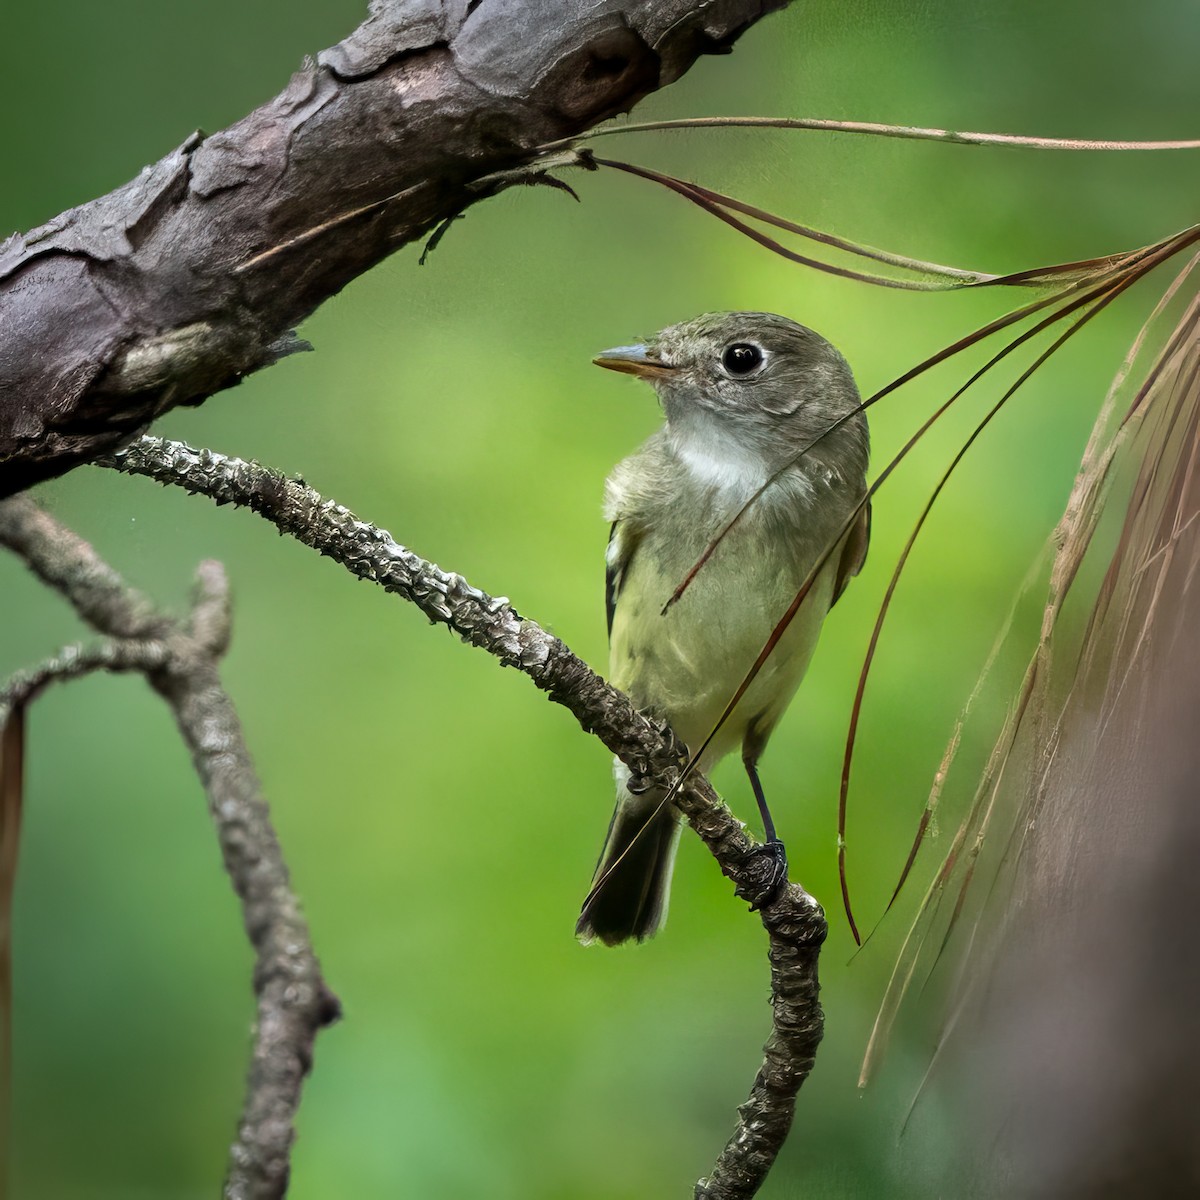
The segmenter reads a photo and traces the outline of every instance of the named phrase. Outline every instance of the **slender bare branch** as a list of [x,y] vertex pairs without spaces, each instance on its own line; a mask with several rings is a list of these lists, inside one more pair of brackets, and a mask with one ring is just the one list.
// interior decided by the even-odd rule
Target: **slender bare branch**
[[[251,1066],[237,1138],[231,1150],[225,1193],[228,1200],[273,1200],[286,1192],[294,1119],[317,1031],[338,1016],[337,1002],[323,980],[241,730],[237,714],[220,681],[217,664],[229,641],[230,614],[226,582],[221,565],[209,561],[200,566],[193,608],[186,624],[171,619],[123,581],[87,544],[23,496],[0,502],[0,542],[21,556],[38,576],[64,594],[95,629],[110,635],[91,647],[70,647],[33,670],[14,676],[0,693],[0,724],[9,758],[12,721],[45,686],[98,670],[142,672],[171,708],[205,790],[227,871],[242,902],[245,927],[256,954],[254,981],[258,1010]],[[15,854],[15,837],[5,828],[4,851]]]
[[64,596],[87,624],[109,637],[151,639],[165,635],[173,625],[170,618],[158,612],[151,600],[126,583],[88,544],[29,499],[0,503],[0,543],[18,555],[42,581]]
[[[242,902],[245,927],[256,954],[254,984],[258,1002],[256,1029],[245,1099],[225,1185],[225,1200],[263,1200],[283,1196],[287,1188],[294,1119],[304,1079],[311,1067],[314,1038],[319,1030],[339,1017],[339,1004],[323,980],[300,904],[290,885],[287,870],[233,704],[218,677],[214,649],[225,645],[221,619],[213,620],[213,607],[227,605],[223,573],[212,563],[202,568],[201,599],[193,613],[190,636],[182,636],[177,651],[151,682],[170,705],[208,797],[227,871]],[[205,644],[208,634],[216,634],[216,644]]]
[[147,674],[161,670],[167,662],[170,652],[164,642],[127,639],[106,639],[92,646],[77,644],[67,646],[35,667],[20,671],[9,677],[0,691],[0,728],[16,710],[27,706],[52,684],[70,681],[100,671],[119,673],[137,672]]
[[[433,622],[447,625],[465,641],[488,651],[504,664],[528,674],[552,699],[570,709],[584,727],[595,734],[639,776],[663,777],[673,769],[678,754],[660,726],[637,712],[627,700],[535,622],[524,619],[504,597],[494,598],[475,588],[458,574],[443,570],[395,542],[386,531],[360,519],[344,507],[326,499],[302,481],[253,463],[148,435],[100,464],[200,493],[219,503],[251,508],[283,532],[341,564],[357,577],[369,580],[415,604]],[[739,849],[747,850],[751,843],[744,838]]]

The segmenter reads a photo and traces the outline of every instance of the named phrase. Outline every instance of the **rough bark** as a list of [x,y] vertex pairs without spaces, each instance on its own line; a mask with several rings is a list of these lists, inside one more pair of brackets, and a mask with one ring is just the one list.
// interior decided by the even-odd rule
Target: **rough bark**
[[513,181],[536,182],[551,160],[539,161],[537,146],[587,129],[677,78],[703,53],[726,51],[748,25],[784,0],[447,0],[373,0],[369,20],[298,73],[280,95],[223,132],[196,135],[124,186],[0,247],[0,498],[115,448],[171,406],[195,403],[303,345],[288,332],[326,299],[391,252]]

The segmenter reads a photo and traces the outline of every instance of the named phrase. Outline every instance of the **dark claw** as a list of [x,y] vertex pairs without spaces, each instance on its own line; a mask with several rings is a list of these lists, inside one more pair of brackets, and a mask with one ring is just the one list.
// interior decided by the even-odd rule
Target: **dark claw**
[[779,839],[772,839],[756,848],[743,863],[750,878],[735,888],[735,893],[739,898],[749,902],[751,911],[758,911],[773,902],[788,884],[788,861],[785,846]]
[[644,794],[650,790],[651,784],[649,779],[643,774],[631,773],[625,784],[626,789],[630,794],[639,796]]

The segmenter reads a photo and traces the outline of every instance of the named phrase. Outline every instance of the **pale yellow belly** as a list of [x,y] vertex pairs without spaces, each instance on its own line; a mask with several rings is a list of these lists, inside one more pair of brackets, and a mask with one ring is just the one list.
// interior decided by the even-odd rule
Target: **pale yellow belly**
[[[660,608],[679,582],[678,567],[664,573],[646,553],[633,561],[614,615],[611,639],[610,669],[613,683],[628,693],[637,706],[664,716],[693,753],[711,732],[792,601],[802,581],[795,563],[741,562],[716,558],[700,573],[682,599],[663,616]],[[703,770],[740,745],[751,724],[768,732],[778,720],[797,689],[812,656],[831,597],[834,568],[830,561],[744,696],[702,757]]]

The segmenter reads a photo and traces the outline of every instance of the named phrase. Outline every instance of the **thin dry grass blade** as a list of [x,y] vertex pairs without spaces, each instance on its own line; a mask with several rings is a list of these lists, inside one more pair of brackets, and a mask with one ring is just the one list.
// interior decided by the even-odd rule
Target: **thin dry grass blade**
[[958,145],[999,146],[1043,150],[1109,152],[1171,151],[1200,149],[1200,139],[1152,140],[1080,139],[959,131],[929,127],[900,126],[887,123],[806,118],[749,117],[700,117],[606,126],[575,137],[549,143],[539,148],[546,152],[596,138],[629,133],[688,129],[759,128],[857,134],[889,138],[950,143]]
[[[767,661],[838,544],[858,518],[863,508],[934,424],[970,384],[1008,354],[1044,328],[1105,293],[1114,283],[1110,276],[1090,290],[1074,296],[1064,308],[1013,341],[971,377],[970,381],[925,421],[879,475],[810,572],[701,746],[692,750],[676,782],[668,790],[655,812],[674,799]],[[862,411],[909,380],[996,331],[1009,326],[1063,298],[1079,292],[1082,284],[1076,281],[1059,292],[1022,306],[987,324],[934,355],[876,393],[856,411]],[[765,483],[720,532],[682,582],[664,610],[677,601],[720,542],[786,467]],[[1140,252],[1132,258],[1135,266],[1123,269],[1128,284],[1156,266],[1168,252],[1163,248],[1158,255],[1149,258]],[[791,461],[798,461],[819,439],[801,450]],[[825,431],[825,436],[848,418],[844,418]]]
[[[1079,291],[1089,282],[1097,285],[1097,295],[1127,271],[1138,270],[1143,274],[1181,249],[1200,239],[1200,227],[1195,227],[1127,255],[1094,261],[1118,264],[1095,277],[1086,276],[1073,280],[1064,288],[1018,307],[988,322],[930,356],[891,381],[863,402],[861,406],[832,424],[815,439],[807,444],[753,493],[735,515],[719,532],[686,574],[663,608],[664,615],[684,594],[693,580],[725,538],[773,484],[815,446],[857,413],[865,411],[912,380],[997,333]],[[1050,272],[1059,268],[1051,267],[1043,269]]]
[[967,720],[972,713],[1010,635],[1021,599],[1029,592],[1044,566],[1046,547],[1035,560],[1019,588],[1003,624],[993,643],[980,675],[956,722],[934,777],[934,781],[918,822],[918,828],[892,894],[884,911],[872,932],[876,930],[894,905],[913,868],[919,850],[934,819],[952,767],[958,753]]
[[[791,262],[840,277],[884,287],[916,291],[943,291],[983,287],[1035,287],[1087,278],[1133,265],[1137,258],[1155,253],[1162,242],[1136,250],[1001,274],[993,274],[943,265],[871,247],[807,226],[696,183],[627,162],[596,157],[590,160],[592,165],[621,171],[660,185],[691,202],[765,248]],[[844,268],[794,251],[734,216],[735,211],[770,226],[853,255],[924,276],[918,280],[901,279]]]
[[[996,281],[1000,276],[920,260],[862,244],[792,221],[723,193],[658,171],[622,161],[594,158],[595,165],[615,169],[658,183],[724,220],[769,248],[795,261],[825,270],[828,265],[793,254],[720,210],[732,210],[779,229],[856,256],[932,277],[942,281],[919,290],[942,290]],[[877,276],[861,276],[853,273],[849,276],[892,287],[915,286]]]
[[[944,291],[991,279],[932,264],[923,264],[915,269],[929,275],[950,275],[945,280],[903,280],[859,271],[825,262],[789,249],[774,239],[740,220],[726,209],[736,208],[772,225],[826,244],[841,242],[840,247],[857,256],[879,260],[880,252],[823,234],[740,202],[726,203],[730,198],[714,199],[719,195],[669,175],[620,161],[595,158],[595,165],[625,172],[656,183],[683,197],[765,248],[794,263],[836,276],[883,287],[917,291]],[[963,274],[971,276],[964,281]]]
[[942,895],[957,862],[957,855],[966,837],[965,827],[960,829],[936,876],[930,884],[919,908],[917,917],[907,932],[896,960],[869,1038],[858,1082],[860,1089],[868,1084],[884,1052],[904,997],[908,994],[920,961],[927,929],[936,919]]
[[[1128,645],[1133,612],[1128,608],[1122,615],[1116,638],[1115,655],[1125,661],[1126,669],[1120,681],[1106,692],[1101,729],[1107,731],[1111,715],[1123,693],[1129,676],[1147,639],[1157,610],[1179,532],[1183,497],[1188,493],[1194,469],[1194,460],[1189,460],[1181,473],[1177,468],[1165,486],[1167,494],[1161,503],[1162,510],[1175,513],[1168,531],[1163,531],[1156,549],[1134,571],[1140,575],[1152,562],[1157,566],[1156,579],[1132,645]],[[1191,341],[1192,361],[1185,371],[1180,364],[1174,372],[1175,381],[1164,403],[1170,414],[1161,442],[1166,446],[1176,439],[1176,430],[1181,418],[1186,422],[1181,438],[1188,443],[1194,443],[1200,423],[1200,407],[1192,403],[1195,385],[1200,375],[1200,359],[1194,354],[1195,342]],[[1141,509],[1158,485],[1162,460],[1155,459],[1144,473],[1146,483],[1138,487],[1135,508]],[[1134,526],[1125,529],[1113,564],[1127,571]],[[1113,594],[1111,588],[1106,590],[1101,604],[1097,605],[1097,621],[1103,619]]]
[[[1200,263],[1200,254],[1194,254],[1172,281],[1139,332],[1109,390],[1084,453],[1069,501],[1050,543],[1056,547],[1039,643],[1027,667],[1016,704],[996,741],[967,816],[957,829],[954,842],[921,906],[905,940],[904,956],[883,998],[863,1072],[864,1079],[872,1073],[886,1045],[887,1036],[918,969],[918,958],[926,958],[925,979],[929,978],[947,949],[965,908],[966,897],[1000,801],[1005,768],[1019,733],[1032,717],[1042,720],[1041,700],[1034,700],[1050,669],[1051,638],[1099,519],[1100,505],[1107,493],[1117,448],[1129,440],[1131,416],[1153,390],[1149,383],[1171,368],[1194,332],[1200,306],[1200,299],[1191,302],[1163,352],[1158,354],[1124,418],[1114,427],[1115,406],[1154,325]],[[1044,749],[1039,782],[1034,786],[1033,808],[1011,816],[1010,837],[986,898],[971,927],[967,953],[963,957],[963,975],[982,920],[1002,876],[1014,870],[1055,760],[1057,729],[1053,724],[1033,737]],[[937,949],[931,955],[926,948],[949,880],[956,873],[962,874],[953,908]],[[1144,261],[1137,278],[1190,243],[1182,236],[1176,246]],[[952,759],[957,739],[957,730],[942,764]],[[973,843],[966,857],[961,853],[969,835]],[[944,784],[944,777],[935,782],[933,796]],[[1088,633],[1097,616],[1094,609]],[[1131,286],[1131,277],[1119,289]]]
[[[861,711],[867,683],[885,621],[897,587],[917,540],[948,481],[971,447],[1011,398],[1045,362],[1139,277],[1135,275],[1127,278],[1099,298],[1028,367],[985,415],[961,446],[931,492],[897,560],[878,611],[860,672],[852,707],[843,761],[838,813],[839,872],[845,904],[849,904],[849,890],[845,878],[845,832],[849,787]],[[1081,306],[1079,300],[1046,319],[1006,347],[952,397],[950,404],[985,371],[1022,343]],[[890,909],[908,877],[927,827],[932,811],[926,806],[916,836],[888,907]]]

